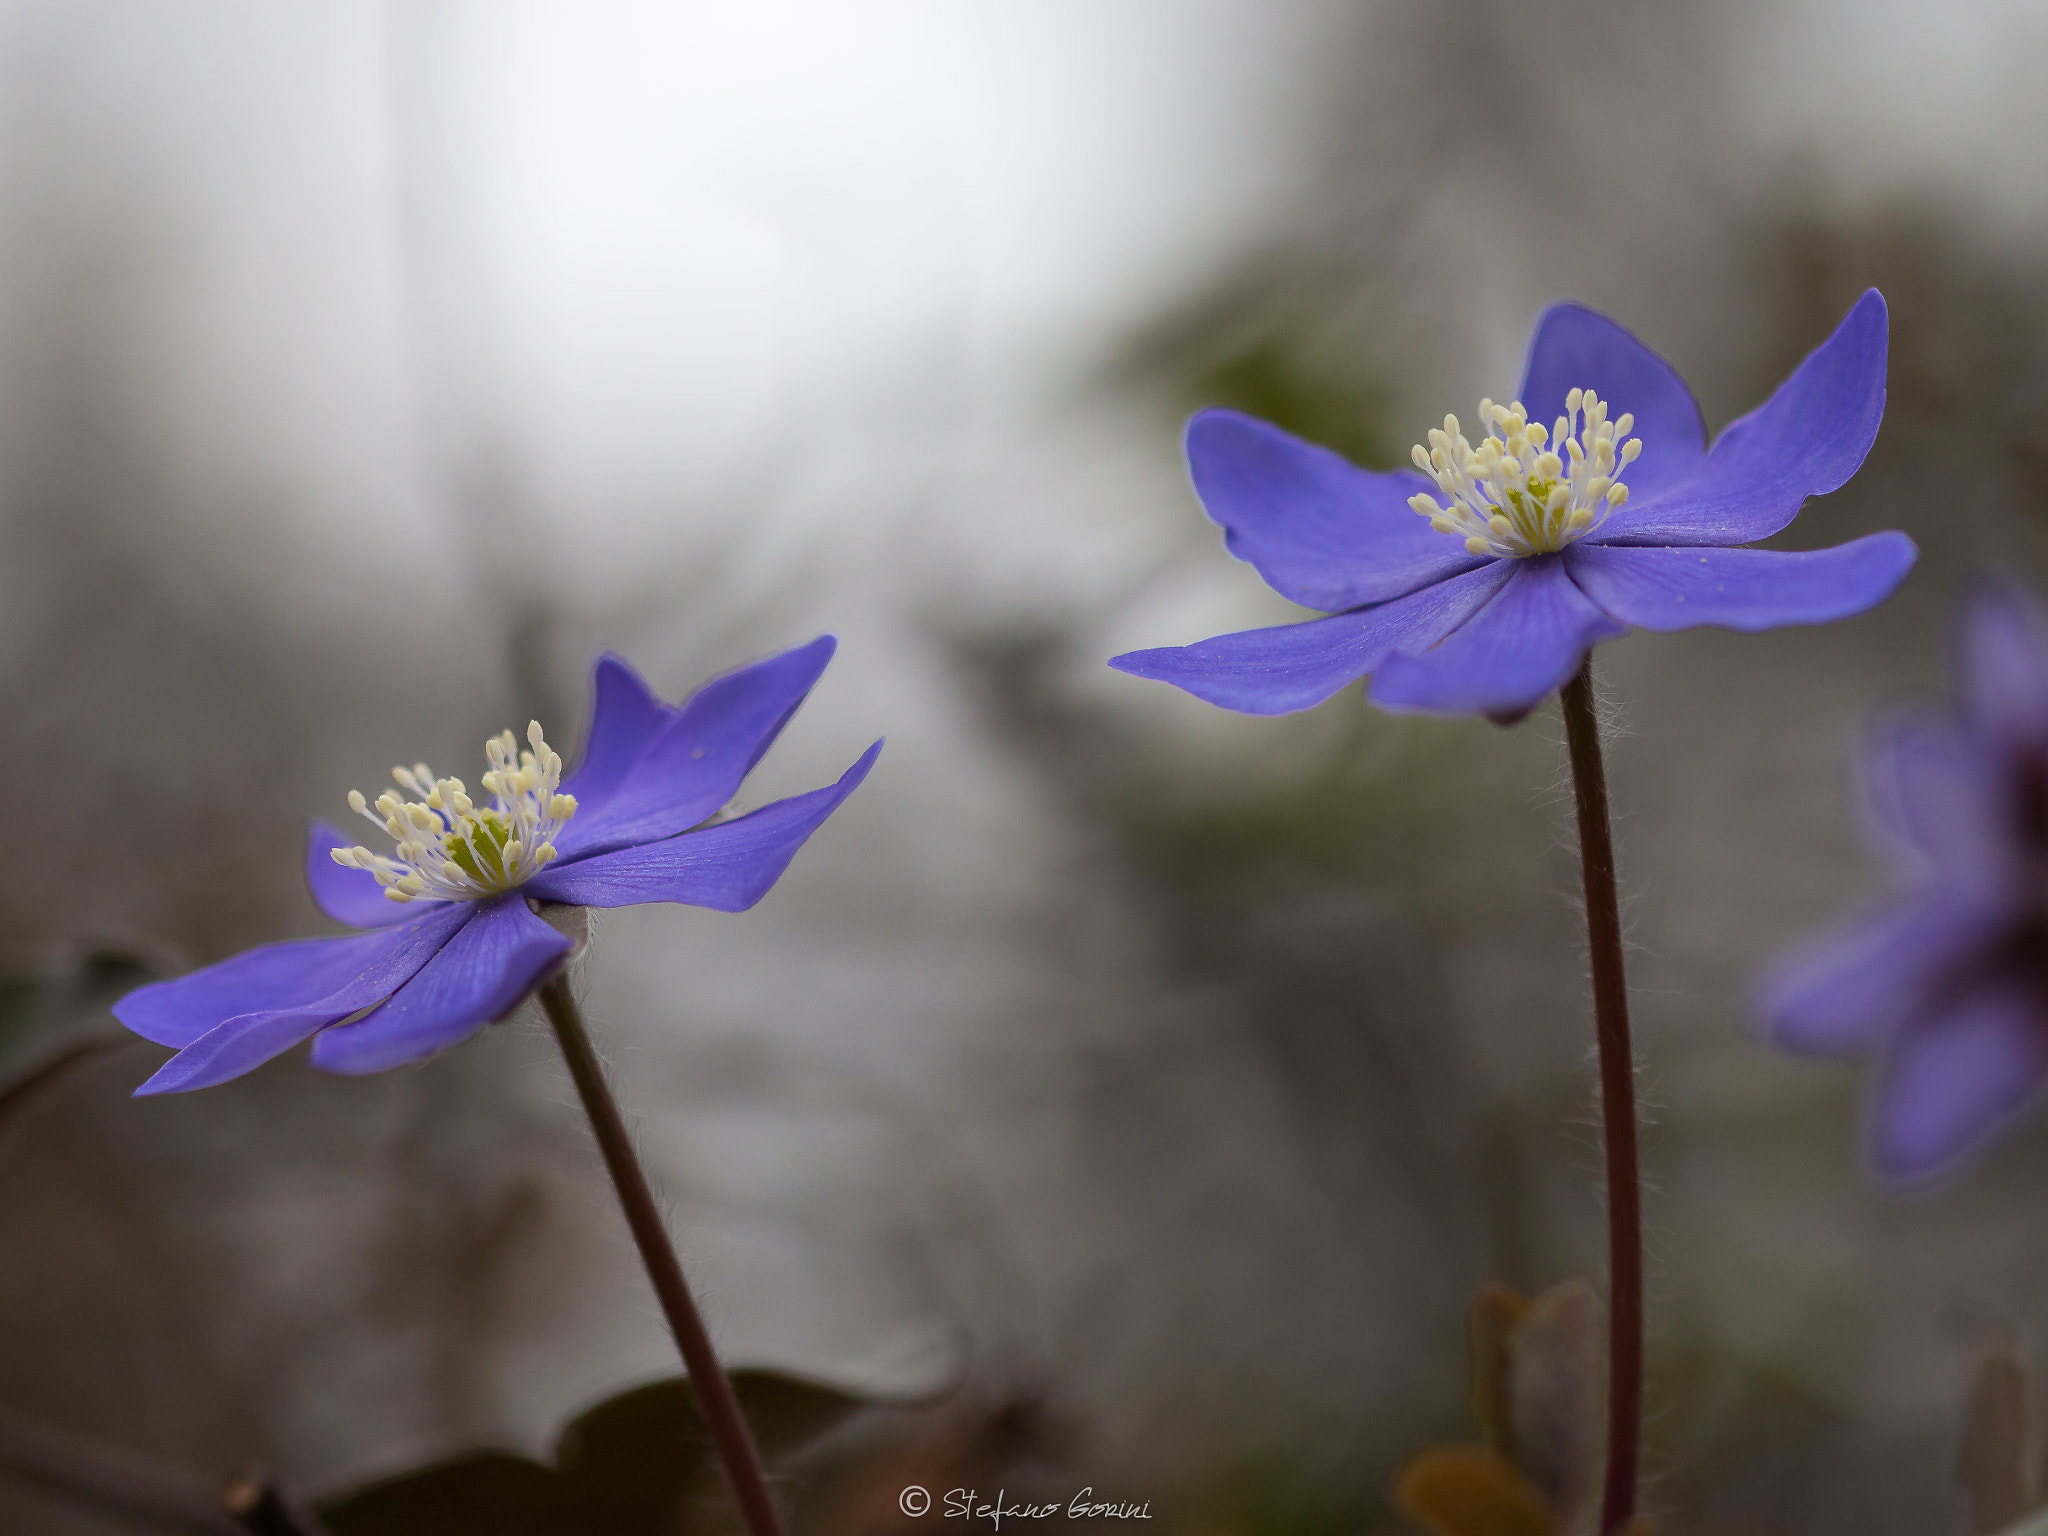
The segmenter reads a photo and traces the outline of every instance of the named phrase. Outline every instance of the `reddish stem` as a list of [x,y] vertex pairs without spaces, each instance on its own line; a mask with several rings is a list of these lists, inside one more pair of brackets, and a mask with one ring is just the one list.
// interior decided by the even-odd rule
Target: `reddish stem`
[[780,1518],[765,1477],[759,1452],[694,1301],[625,1125],[589,1039],[565,974],[557,974],[539,988],[539,997],[555,1031],[647,1271],[664,1310],[730,1484],[752,1536],[782,1536]]
[[1643,1393],[1644,1330],[1641,1204],[1634,1075],[1612,837],[1590,657],[1561,693],[1577,812],[1598,1051],[1607,1181],[1610,1261],[1608,1447],[1600,1532],[1607,1536],[1620,1530],[1633,1518],[1637,1490]]

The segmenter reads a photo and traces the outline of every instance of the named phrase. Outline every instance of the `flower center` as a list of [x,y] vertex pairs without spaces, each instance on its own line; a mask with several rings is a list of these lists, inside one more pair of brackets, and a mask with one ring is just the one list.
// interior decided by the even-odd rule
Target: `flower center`
[[490,766],[480,781],[494,803],[479,809],[458,778],[436,778],[426,764],[394,768],[392,777],[413,799],[386,790],[371,808],[358,790],[349,792],[350,808],[387,832],[395,841],[394,857],[381,856],[362,846],[332,850],[334,862],[371,873],[390,900],[471,900],[515,888],[556,858],[553,839],[578,808],[574,796],[559,793],[563,760],[547,746],[538,721],[529,724],[530,751],[521,751],[510,729],[485,742]]
[[1550,430],[1530,421],[1520,402],[1504,407],[1484,399],[1479,406],[1480,424],[1491,429],[1476,448],[1462,435],[1455,415],[1428,434],[1428,448],[1416,446],[1411,457],[1449,499],[1447,508],[1425,493],[1411,497],[1409,505],[1439,532],[1462,536],[1471,554],[1521,558],[1555,551],[1597,528],[1629,495],[1619,475],[1641,453],[1641,440],[1627,437],[1634,420],[1628,412],[1608,422],[1606,405],[1590,389],[1572,389],[1567,396],[1567,411]]

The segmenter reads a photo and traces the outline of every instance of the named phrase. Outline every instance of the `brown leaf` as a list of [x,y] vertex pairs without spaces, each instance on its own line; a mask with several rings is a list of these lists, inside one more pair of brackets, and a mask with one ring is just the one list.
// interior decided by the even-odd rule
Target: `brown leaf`
[[1395,1485],[1395,1505],[1437,1536],[1559,1536],[1561,1527],[1543,1494],[1506,1459],[1485,1447],[1454,1445],[1430,1448],[1410,1463]]
[[1605,1359],[1602,1306],[1587,1281],[1573,1280],[1551,1288],[1535,1299],[1508,1339],[1513,1462],[1548,1499],[1562,1527],[1575,1528],[1599,1494],[1605,1454]]
[[1992,1536],[2021,1520],[2038,1501],[2033,1478],[2028,1385],[2025,1370],[2010,1354],[1988,1354],[1978,1365],[1967,1400],[1955,1474],[1970,1509],[1969,1528],[1973,1536]]
[[1510,1338],[1531,1307],[1527,1298],[1506,1286],[1493,1282],[1479,1292],[1468,1311],[1467,1337],[1472,1401],[1488,1445],[1511,1462],[1516,1454],[1512,1409]]

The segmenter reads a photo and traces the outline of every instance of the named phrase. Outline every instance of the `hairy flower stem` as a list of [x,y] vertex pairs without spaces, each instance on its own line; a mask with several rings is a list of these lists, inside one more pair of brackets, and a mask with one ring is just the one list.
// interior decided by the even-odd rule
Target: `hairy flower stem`
[[1610,1258],[1608,1436],[1605,1483],[1600,1530],[1606,1536],[1622,1529],[1633,1518],[1637,1486],[1643,1389],[1644,1326],[1641,1204],[1634,1077],[1611,826],[1589,657],[1561,695],[1576,802],[1598,1049],[1604,1130]]
[[781,1521],[765,1477],[758,1449],[692,1298],[678,1258],[671,1245],[657,1205],[588,1036],[565,974],[559,973],[539,987],[539,997],[555,1031],[641,1255],[681,1353],[701,1411],[707,1421],[729,1481],[752,1536],[782,1536]]

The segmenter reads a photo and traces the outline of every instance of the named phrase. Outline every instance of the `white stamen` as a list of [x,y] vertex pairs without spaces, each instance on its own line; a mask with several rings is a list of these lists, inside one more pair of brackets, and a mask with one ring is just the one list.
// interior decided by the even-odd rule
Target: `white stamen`
[[408,800],[387,789],[372,805],[356,790],[347,796],[350,808],[394,839],[394,856],[379,855],[362,846],[332,850],[335,863],[371,873],[389,900],[474,900],[518,887],[559,856],[552,840],[577,810],[576,797],[559,792],[563,760],[548,747],[538,721],[527,728],[531,750],[523,752],[509,729],[485,743],[490,767],[481,780],[493,802],[479,810],[460,779],[436,777],[425,763],[393,768],[393,779],[415,798]]
[[1449,500],[1447,507],[1425,493],[1411,497],[1409,505],[1439,532],[1462,538],[1469,553],[1517,559],[1554,551],[1596,529],[1629,495],[1619,477],[1641,452],[1641,440],[1627,437],[1635,422],[1628,412],[1609,422],[1606,404],[1590,389],[1573,388],[1566,396],[1567,411],[1550,430],[1530,421],[1520,402],[1504,407],[1483,399],[1479,412],[1481,424],[1491,429],[1475,448],[1461,433],[1455,415],[1428,434],[1428,447],[1415,446],[1411,458]]

